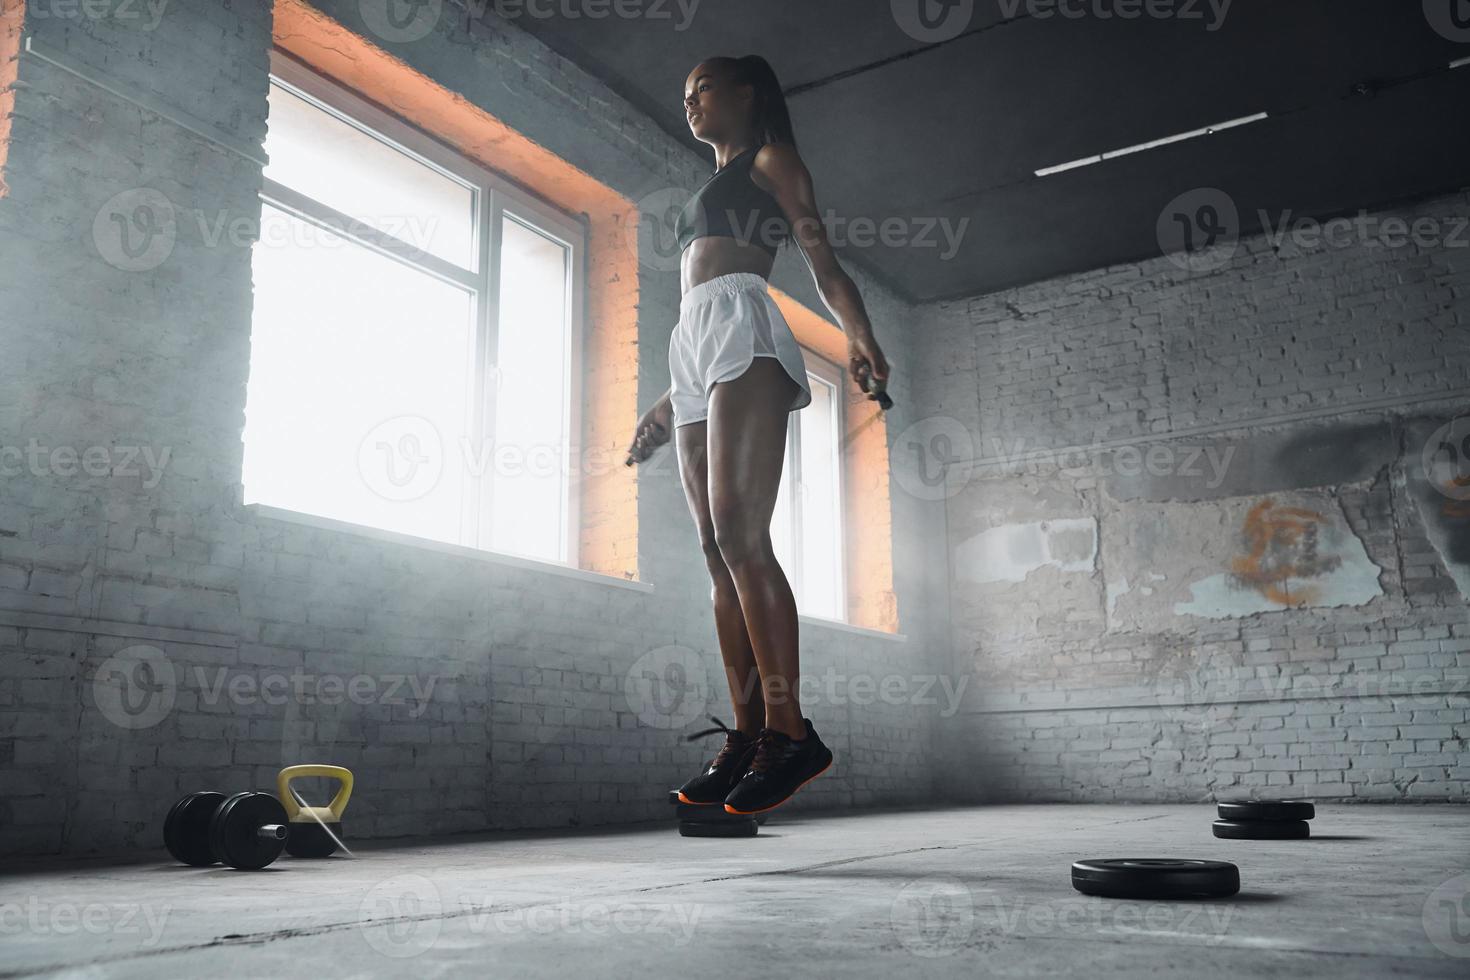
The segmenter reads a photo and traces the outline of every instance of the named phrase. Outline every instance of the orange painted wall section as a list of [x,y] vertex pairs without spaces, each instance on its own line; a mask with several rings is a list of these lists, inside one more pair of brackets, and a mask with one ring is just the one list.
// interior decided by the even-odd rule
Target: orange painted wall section
[[[846,512],[844,519],[849,624],[886,632],[898,632],[897,602],[893,584],[892,529],[886,419],[877,403],[864,396],[850,380],[846,382],[844,474]],[[837,326],[773,286],[770,293],[800,343],[843,368],[845,379],[848,359],[846,335]]]
[[298,0],[275,0],[274,41],[284,52],[566,211],[587,216],[589,238],[582,382],[584,394],[581,451],[570,455],[579,467],[581,495],[579,567],[632,580],[637,577],[638,510],[636,468],[624,467],[621,460],[638,415],[638,263],[625,228],[636,227],[637,205],[493,116]]
[[11,136],[11,121],[15,92],[14,88],[18,75],[19,61],[26,0],[0,0],[0,197],[6,196],[8,192],[5,176]]

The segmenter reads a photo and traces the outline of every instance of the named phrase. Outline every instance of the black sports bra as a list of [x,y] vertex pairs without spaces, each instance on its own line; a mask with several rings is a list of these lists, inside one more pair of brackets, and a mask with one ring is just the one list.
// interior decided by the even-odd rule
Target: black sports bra
[[708,236],[729,237],[761,247],[774,257],[780,244],[789,234],[789,225],[778,203],[772,195],[754,183],[748,174],[755,155],[764,144],[758,145],[738,155],[721,168],[697,191],[679,214],[675,228],[681,252],[694,240]]

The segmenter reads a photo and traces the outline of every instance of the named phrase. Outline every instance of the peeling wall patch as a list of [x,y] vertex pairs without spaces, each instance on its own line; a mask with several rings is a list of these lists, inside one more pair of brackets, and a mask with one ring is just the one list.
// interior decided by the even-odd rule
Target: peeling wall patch
[[1090,518],[1077,519],[1058,519],[990,528],[961,543],[955,549],[955,567],[958,578],[974,583],[1021,582],[1032,572],[1049,565],[1066,572],[1090,573],[1094,570],[1098,547],[1097,522]]

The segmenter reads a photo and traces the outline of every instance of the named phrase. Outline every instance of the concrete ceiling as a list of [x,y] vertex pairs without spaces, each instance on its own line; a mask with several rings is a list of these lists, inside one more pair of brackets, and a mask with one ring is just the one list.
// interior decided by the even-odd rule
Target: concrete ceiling
[[[760,53],[772,63],[786,88],[801,152],[814,176],[819,208],[848,220],[899,218],[896,240],[862,242],[845,232],[841,253],[913,302],[960,297],[1162,254],[1158,225],[1170,201],[1195,188],[1219,188],[1238,209],[1240,234],[1289,217],[1341,215],[1470,184],[1470,67],[1447,71],[1450,62],[1470,56],[1470,30],[1436,29],[1418,0],[1122,0],[1062,0],[1085,17],[1042,16],[1057,0],[948,0],[958,35],[932,42],[909,36],[896,13],[923,1],[935,15],[945,9],[937,0],[702,0],[687,21],[678,1],[637,0],[630,9],[664,12],[668,17],[516,17],[514,22],[590,72],[711,161],[712,153],[690,135],[680,105],[686,72],[708,55]],[[1043,179],[1034,170],[1259,112],[1271,114],[1265,121]],[[1123,19],[1095,13],[1151,5],[1182,16]],[[960,234],[953,254],[942,233],[942,220]],[[926,224],[936,246],[919,245]]]

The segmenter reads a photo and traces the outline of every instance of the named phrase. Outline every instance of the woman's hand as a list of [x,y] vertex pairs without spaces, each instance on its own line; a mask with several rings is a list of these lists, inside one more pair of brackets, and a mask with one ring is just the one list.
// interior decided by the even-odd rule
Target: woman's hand
[[669,442],[673,429],[673,412],[670,400],[665,396],[644,414],[639,420],[635,429],[635,435],[627,450],[628,456],[625,462],[625,467],[644,461],[660,446]]
[[[879,346],[871,334],[852,336],[848,344],[849,370],[858,385],[868,396],[870,400],[879,400],[879,394],[886,385],[889,375],[889,366]],[[873,380],[872,391],[866,381],[870,376]]]

